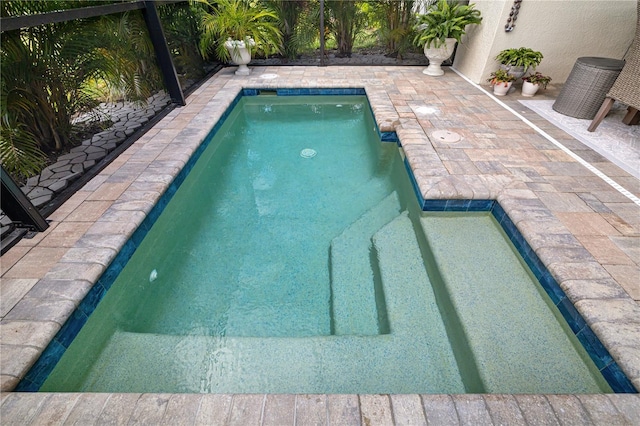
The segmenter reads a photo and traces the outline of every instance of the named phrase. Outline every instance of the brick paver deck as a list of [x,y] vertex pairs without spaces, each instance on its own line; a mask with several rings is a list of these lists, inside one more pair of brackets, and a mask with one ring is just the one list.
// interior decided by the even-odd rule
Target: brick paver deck
[[[32,239],[24,239],[3,256],[0,308],[0,386],[1,390],[0,423],[5,424],[103,424],[137,423],[152,424],[517,424],[640,424],[640,397],[636,394],[596,395],[231,395],[167,394],[32,394],[11,392],[145,216],[241,88],[365,87],[381,131],[396,131],[425,199],[497,199],[637,389],[640,385],[640,204],[640,181],[602,158],[591,162],[632,195],[628,198],[498,103],[449,69],[441,78],[424,76],[420,67],[337,67],[254,67],[251,77],[235,77],[232,68],[220,71],[187,99],[188,105],[173,111],[49,217],[51,228]],[[530,112],[524,116],[564,145],[587,152],[577,141]],[[463,136],[461,141],[450,143],[430,136],[434,130],[450,130]]]

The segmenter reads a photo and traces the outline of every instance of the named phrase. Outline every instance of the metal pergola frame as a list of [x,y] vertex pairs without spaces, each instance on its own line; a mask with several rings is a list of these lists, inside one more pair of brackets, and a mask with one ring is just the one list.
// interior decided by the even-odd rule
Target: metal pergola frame
[[[187,0],[136,0],[126,2],[106,5],[92,6],[53,12],[21,16],[0,18],[0,32],[12,31],[36,26],[121,13],[133,10],[141,10],[156,56],[159,67],[163,76],[164,83],[173,103],[180,106],[186,105],[185,97],[179,82],[176,70],[166,40],[156,7],[156,3],[168,4],[186,2]],[[49,226],[43,215],[22,192],[10,175],[2,167],[1,174],[2,179],[1,209],[13,222],[10,233],[2,239],[0,246],[0,254],[3,254],[30,231],[42,232]]]
[[42,232],[48,228],[49,224],[37,209],[24,194],[16,183],[2,166],[0,166],[1,189],[0,194],[0,202],[2,210],[12,221],[13,223],[9,230],[10,232],[7,236],[0,241],[0,254],[3,254],[30,231]]
[[156,7],[156,3],[168,4],[185,2],[188,0],[135,0],[127,2],[106,5],[92,6],[53,12],[21,16],[0,18],[0,32],[10,31],[42,25],[95,17],[125,12],[133,10],[141,10],[154,48],[159,67],[161,71],[166,88],[173,102],[182,106],[186,105],[185,99],[170,53]]

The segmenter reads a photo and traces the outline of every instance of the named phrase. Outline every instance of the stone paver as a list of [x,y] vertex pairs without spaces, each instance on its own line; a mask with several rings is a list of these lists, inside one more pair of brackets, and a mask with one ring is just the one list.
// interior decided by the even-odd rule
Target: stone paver
[[493,424],[490,413],[482,395],[472,394],[462,395],[454,397],[454,404],[456,408],[458,418],[461,424],[466,425],[476,424],[481,425],[488,425]]
[[640,424],[640,414],[638,411],[638,406],[639,400],[637,395],[618,395],[609,398],[615,406],[618,412],[625,420],[629,424],[633,425]]
[[[632,278],[639,265],[640,206],[624,196],[449,69],[441,79],[422,75],[420,67],[381,66],[377,67],[255,67],[251,76],[244,78],[233,76],[233,69],[225,69],[199,87],[187,101],[187,107],[175,109],[49,217],[53,229],[30,240],[22,240],[4,255],[0,293],[11,297],[2,298],[0,381],[3,391],[10,391],[41,353],[43,343],[50,339],[136,228],[241,88],[365,87],[380,130],[397,132],[424,199],[466,198],[499,200],[533,250],[543,258],[553,275],[635,386],[640,388],[640,309]],[[514,424],[576,424],[587,418],[594,424],[635,424],[640,416],[639,395],[343,395],[259,395],[77,394],[32,394],[4,393],[0,409],[3,424],[22,424],[36,418],[54,423],[66,415],[64,422],[174,424],[179,417],[191,424],[272,424],[290,419],[298,424],[501,424],[510,416]],[[544,121],[536,118],[535,124],[571,147],[579,147],[579,143]],[[638,193],[638,181],[617,170],[612,175],[632,193]],[[434,130],[448,130],[462,136],[455,144],[434,138]],[[49,169],[47,179],[71,171],[65,168],[78,157],[69,157],[67,166]],[[278,75],[273,79],[259,78],[265,73]],[[603,170],[614,170],[599,158]],[[86,225],[74,233],[75,223]],[[6,337],[7,329],[18,336]]]
[[573,425],[577,426],[584,425],[591,425],[593,422],[580,401],[575,395],[547,395],[546,397],[553,410],[555,416],[562,425]]
[[583,406],[589,414],[589,416],[595,424],[604,424],[606,423],[620,425],[628,424],[624,416],[619,412],[614,404],[607,395],[591,395],[588,397],[581,395],[577,395],[577,397],[581,402]]
[[3,270],[2,278],[29,279],[35,279],[40,278],[63,257],[66,252],[67,248],[63,247],[35,247],[30,250],[17,262],[13,266],[7,270]]
[[393,425],[392,409],[390,403],[390,395],[360,395],[360,405],[362,424],[365,425]]
[[460,422],[452,396],[446,395],[422,395],[421,397],[428,425],[458,425]]
[[345,395],[340,394],[336,395],[328,395],[328,423],[338,425],[360,425],[361,420],[360,416],[359,399],[357,395]]
[[394,418],[394,423],[402,425],[427,425],[423,407],[422,406],[422,402],[419,395],[390,395]]
[[96,423],[101,424],[126,425],[132,416],[141,395],[136,393],[128,393],[126,394],[111,394],[104,405],[101,413],[96,418]]
[[513,395],[494,395],[485,395],[484,397],[487,408],[494,424],[499,425],[509,425],[511,426],[526,425],[526,422],[517,401]]
[[24,279],[18,278],[12,279],[8,278],[3,278],[0,288],[0,317],[5,317],[8,312],[22,299],[27,292],[37,284],[38,279]]
[[[104,409],[105,404],[108,400],[110,396],[109,394],[99,393],[86,393],[80,395],[68,416],[65,420],[65,424],[75,425],[92,424]],[[139,406],[141,410],[144,409],[144,405],[140,404]],[[77,394],[71,394],[73,399]],[[134,419],[133,415],[131,419]]]
[[560,425],[560,423],[547,399],[544,395],[515,395],[515,398],[522,412],[526,422],[530,425],[538,425],[543,426]]
[[91,222],[70,222],[60,223],[56,225],[42,240],[39,244],[40,247],[51,247],[55,248],[64,247],[73,247],[80,237],[82,237],[87,230],[91,226]]
[[286,394],[282,395],[266,395],[262,421],[262,425],[271,425],[275,426],[284,425],[290,425],[294,423],[296,416],[296,395],[290,394]]
[[28,346],[32,346],[36,348],[44,348],[49,344],[50,336],[55,333],[60,329],[60,325],[54,322],[48,321],[7,320],[0,323],[0,345],[9,345],[18,346],[23,345]]
[[53,394],[41,405],[39,410],[30,422],[35,425],[55,425],[62,424],[69,418],[70,414],[81,395],[79,394],[70,395],[64,394]]
[[[13,393],[4,399],[0,408],[2,421],[3,425],[22,425],[29,424],[32,419],[37,415],[41,408],[52,395],[46,394]],[[74,406],[70,398],[68,398],[69,405]]]
[[238,394],[233,396],[229,416],[225,424],[240,426],[250,424],[258,424],[261,420],[264,403],[264,395],[255,394],[247,395],[242,395]]
[[214,394],[207,394],[203,396],[198,413],[196,418],[195,425],[219,425],[226,424],[229,416],[233,397],[232,395]]
[[640,300],[640,269],[637,265],[621,264],[610,265],[608,261],[607,264],[603,265],[609,274],[622,286],[632,299],[636,300]]
[[202,395],[196,394],[173,394],[170,398],[165,412],[161,422],[167,424],[193,424],[200,406]]
[[296,395],[295,418],[296,424],[305,425],[314,425],[318,426],[327,424],[327,395]]
[[[171,395],[167,394],[142,394],[137,400],[134,410],[128,422],[129,425],[145,425],[160,424],[167,409]],[[96,413],[96,417],[103,410],[101,410]],[[100,395],[109,395],[107,394],[97,394]]]

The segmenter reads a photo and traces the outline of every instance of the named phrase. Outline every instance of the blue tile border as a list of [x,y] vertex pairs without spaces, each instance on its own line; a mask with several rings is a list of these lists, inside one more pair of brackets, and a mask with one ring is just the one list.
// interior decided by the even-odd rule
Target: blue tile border
[[278,96],[293,96],[326,95],[366,95],[365,88],[281,88],[275,90]]
[[[413,173],[413,171],[408,161],[408,158],[404,157],[404,163],[405,169],[408,175],[416,197],[419,205],[422,210],[431,210],[425,208],[425,201],[423,197],[418,184]],[[429,200],[436,202],[440,200]],[[437,211],[437,208],[432,210]]]
[[379,135],[380,133],[380,138],[382,142],[394,142],[398,144],[399,146],[400,141],[396,133],[397,132],[382,132],[378,131]]
[[241,90],[240,95],[245,96],[258,96],[263,92],[274,93],[278,96],[298,96],[335,95],[366,95],[366,92],[364,88],[277,88],[273,89],[267,88],[245,88]]

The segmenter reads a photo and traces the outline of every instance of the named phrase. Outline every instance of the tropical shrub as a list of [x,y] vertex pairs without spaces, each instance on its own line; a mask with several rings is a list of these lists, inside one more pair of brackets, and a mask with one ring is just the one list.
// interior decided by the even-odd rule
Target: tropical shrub
[[187,3],[181,3],[165,5],[158,3],[158,10],[169,49],[172,55],[173,62],[179,77],[190,79],[199,79],[205,75],[204,61],[199,48],[199,44],[201,36],[200,21],[200,15],[201,9],[196,5],[190,5]]
[[348,0],[330,0],[325,3],[329,16],[329,20],[325,22],[329,23],[329,29],[336,41],[338,52],[338,56],[347,57],[351,57],[353,46],[357,36],[363,31],[366,21],[366,17],[361,8],[360,2]]
[[496,60],[500,62],[501,64],[511,66],[523,66],[526,70],[529,66],[534,69],[538,66],[543,58],[542,53],[531,49],[531,48],[522,47],[520,48],[512,48],[503,50],[496,56]]
[[[60,23],[7,32],[3,33],[0,51],[1,75],[3,98],[2,106],[3,122],[2,142],[2,164],[9,170],[27,170],[26,166],[12,163],[20,158],[33,165],[38,163],[34,157],[32,162],[24,159],[28,152],[36,153],[32,150],[23,151],[21,155],[9,155],[21,150],[23,145],[20,141],[37,141],[39,149],[46,151],[60,150],[65,146],[72,128],[71,119],[74,114],[95,104],[92,98],[81,89],[86,78],[96,77],[96,67],[100,59],[89,46],[92,40],[86,25],[72,26]],[[2,7],[3,16],[7,16],[7,10],[21,2],[3,2]]]
[[[297,54],[306,53],[310,53],[314,51],[319,47],[320,39],[320,30],[319,26],[320,14],[320,5],[318,0],[309,0],[305,5],[305,7],[300,10],[292,41],[288,46],[295,50],[295,55],[286,51],[288,50],[283,50],[283,54],[292,60]],[[329,15],[325,8],[325,23],[329,22]],[[325,38],[329,34],[328,27],[326,23],[324,31]],[[283,42],[285,49],[287,45]]]
[[416,21],[414,10],[417,2],[414,0],[381,0],[374,3],[374,7],[377,14],[378,34],[385,47],[387,54],[394,55],[400,58],[414,45],[410,41],[415,37],[414,32],[414,28]]
[[6,108],[3,101],[0,128],[0,162],[12,176],[25,178],[36,174],[45,166],[46,156],[39,147],[39,143],[35,138],[31,132],[27,131],[22,123],[16,122],[15,117],[7,113]]
[[93,28],[94,34],[94,48],[100,60],[96,72],[98,78],[104,82],[108,90],[108,100],[120,100],[143,101],[156,91],[163,87],[162,75],[156,63],[155,52],[142,14],[138,11],[100,17]]
[[205,56],[212,50],[220,60],[228,61],[232,58],[224,44],[227,39],[245,41],[247,46],[251,49],[251,45],[248,41],[253,38],[256,49],[261,50],[266,55],[279,51],[282,37],[278,25],[278,18],[275,12],[269,9],[261,3],[251,3],[246,0],[197,0],[208,8],[202,12],[201,19],[202,36],[200,42],[201,53]]
[[[0,49],[0,80],[2,88],[2,131],[0,135],[0,160],[7,170],[27,176],[37,173],[43,164],[44,153],[61,151],[70,144],[70,136],[74,128],[72,120],[78,113],[89,110],[97,104],[95,82],[100,81],[134,99],[145,98],[160,79],[148,43],[143,42],[146,31],[139,14],[125,14],[63,22],[4,32]],[[101,2],[85,1],[56,1],[38,2],[22,0],[5,0],[0,3],[0,13],[2,17],[25,15],[94,5]]]
[[280,50],[285,58],[293,59],[296,58],[298,51],[308,39],[307,37],[299,37],[300,31],[299,24],[303,13],[310,3],[306,0],[272,0],[268,2],[278,17],[280,30],[282,35],[282,46]]
[[475,9],[475,4],[462,4],[456,0],[439,0],[437,3],[433,4],[428,8],[426,13],[418,16],[417,34],[413,42],[419,46],[425,46],[430,49],[432,42],[435,48],[437,48],[444,44],[446,38],[455,38],[457,42],[461,42],[461,38],[466,32],[467,25],[475,25],[480,24],[482,20],[480,11]]

